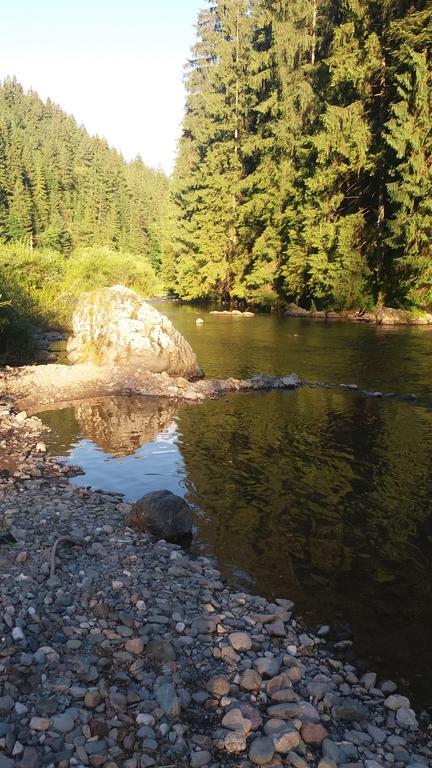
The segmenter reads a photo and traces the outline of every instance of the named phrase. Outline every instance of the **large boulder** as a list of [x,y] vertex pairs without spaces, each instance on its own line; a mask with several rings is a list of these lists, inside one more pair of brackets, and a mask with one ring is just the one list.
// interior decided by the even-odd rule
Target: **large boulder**
[[190,507],[183,499],[167,490],[162,490],[146,494],[134,503],[130,511],[126,516],[125,521],[128,526],[135,529],[151,533],[159,538],[174,542],[191,535],[192,529],[192,515]]
[[166,372],[170,375],[191,378],[201,377],[202,373],[197,364],[196,356],[188,342],[178,333],[169,319],[131,290],[122,286],[114,286],[85,294],[81,297],[73,317],[73,334],[69,340],[67,350],[70,363],[90,363],[100,366],[124,366],[156,373]]

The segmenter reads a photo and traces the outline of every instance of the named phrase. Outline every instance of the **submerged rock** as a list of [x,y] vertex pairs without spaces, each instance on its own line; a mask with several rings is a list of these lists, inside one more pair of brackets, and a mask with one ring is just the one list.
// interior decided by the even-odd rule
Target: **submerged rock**
[[176,541],[192,533],[192,514],[189,506],[183,499],[167,490],[162,490],[146,494],[135,503],[127,515],[125,521],[128,526],[135,529],[149,532],[158,537],[171,541]]
[[195,354],[189,344],[175,328],[168,318],[146,302],[135,292],[122,286],[115,286],[84,294],[79,302],[73,317],[73,334],[68,343],[67,349],[69,360],[73,363],[89,363],[102,366],[123,365],[156,373],[166,372],[173,376],[183,376],[187,378],[196,378],[202,376]]

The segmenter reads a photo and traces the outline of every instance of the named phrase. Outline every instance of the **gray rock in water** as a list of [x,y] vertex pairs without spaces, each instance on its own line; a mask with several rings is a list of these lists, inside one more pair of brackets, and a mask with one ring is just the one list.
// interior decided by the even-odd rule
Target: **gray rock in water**
[[87,293],[81,297],[73,317],[73,334],[69,340],[67,348],[69,360],[73,363],[90,363],[101,366],[128,365],[132,368],[158,373],[165,372],[171,375],[195,378],[202,375],[193,350],[181,334],[177,332],[169,319],[143,300],[136,292],[122,286],[116,286]]
[[192,515],[190,507],[183,499],[167,490],[162,490],[146,494],[135,503],[125,518],[126,525],[132,528],[149,532],[158,537],[171,541],[176,541],[191,534],[192,528]]

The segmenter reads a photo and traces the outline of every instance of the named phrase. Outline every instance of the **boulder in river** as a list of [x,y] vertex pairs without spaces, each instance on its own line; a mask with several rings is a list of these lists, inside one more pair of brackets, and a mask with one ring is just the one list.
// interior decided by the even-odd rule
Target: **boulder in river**
[[69,360],[73,363],[90,363],[101,366],[123,366],[155,373],[167,372],[170,376],[182,376],[188,379],[202,377],[202,372],[198,366],[195,354],[189,344],[175,328],[169,319],[154,307],[147,303],[135,292],[122,286],[115,286],[84,294],[79,301],[73,317],[73,334],[69,340],[67,348]]
[[192,534],[192,514],[189,505],[180,497],[167,490],[162,490],[146,494],[134,503],[125,520],[126,524],[132,528],[151,533],[159,538],[174,542]]

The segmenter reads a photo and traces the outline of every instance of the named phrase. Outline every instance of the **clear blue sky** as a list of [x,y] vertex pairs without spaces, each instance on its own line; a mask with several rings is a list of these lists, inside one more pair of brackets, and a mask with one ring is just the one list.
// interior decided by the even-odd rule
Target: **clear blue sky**
[[149,165],[172,169],[184,102],[183,67],[194,39],[194,26],[199,8],[206,6],[206,0],[72,0],[13,0],[2,4],[0,26],[0,79],[14,74],[25,88],[34,88],[44,100],[49,97],[70,113],[92,133],[102,135],[129,159],[139,153]]

